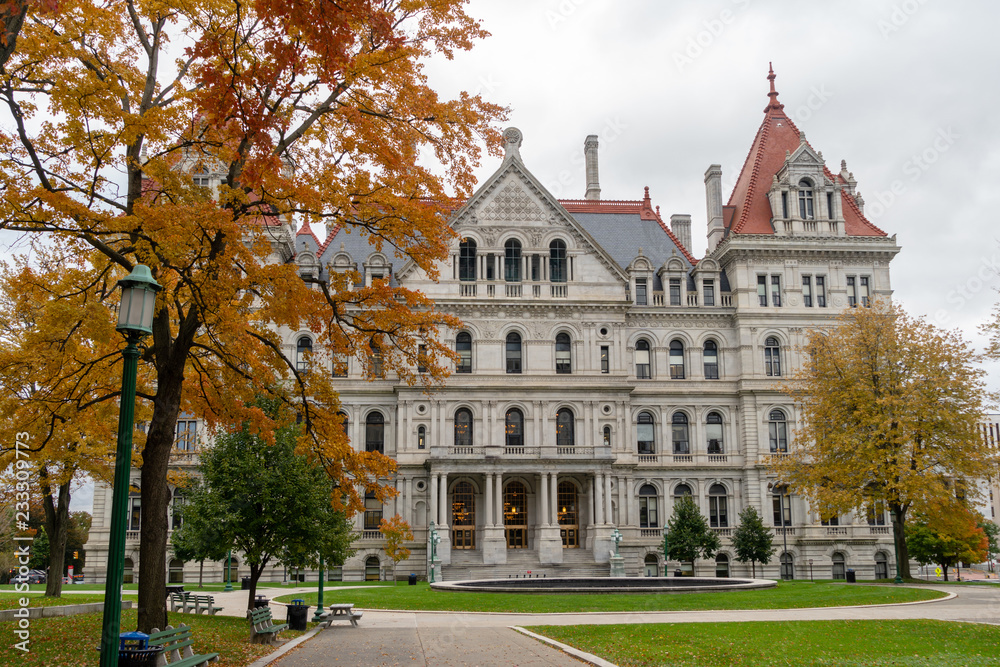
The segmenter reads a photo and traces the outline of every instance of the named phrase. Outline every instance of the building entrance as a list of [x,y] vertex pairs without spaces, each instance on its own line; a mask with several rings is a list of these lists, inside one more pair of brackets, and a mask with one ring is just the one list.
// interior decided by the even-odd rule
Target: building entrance
[[470,482],[462,481],[454,486],[452,496],[452,549],[475,549],[475,509],[474,490]]
[[503,509],[505,533],[508,549],[527,549],[527,513],[526,490],[522,482],[512,481],[505,487]]
[[578,548],[580,543],[577,504],[577,490],[575,484],[567,481],[559,482],[557,495],[558,503],[558,520],[563,548]]

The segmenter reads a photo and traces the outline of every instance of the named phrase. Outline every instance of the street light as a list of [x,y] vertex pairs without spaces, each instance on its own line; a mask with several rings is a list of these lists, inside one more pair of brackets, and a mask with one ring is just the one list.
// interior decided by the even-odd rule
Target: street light
[[435,580],[434,575],[434,565],[436,558],[436,546],[440,543],[441,539],[437,533],[433,520],[430,523],[430,540],[431,550],[430,569],[431,567],[430,576],[430,583],[434,583]]
[[619,545],[623,538],[622,534],[620,532],[616,526],[612,532],[612,538],[615,543],[615,557],[619,557]]
[[664,525],[663,532],[663,539],[664,561],[664,577],[668,577],[668,563],[669,557],[668,534],[668,527]]
[[152,276],[148,267],[140,264],[135,266],[130,275],[119,281],[122,293],[116,329],[125,335],[127,344],[123,354],[123,367],[110,533],[100,655],[100,667],[118,667],[121,614],[121,590],[123,575],[128,493],[130,477],[137,369],[139,355],[138,342],[146,335],[151,334],[156,293],[162,289]]
[[226,567],[225,574],[225,581],[224,592],[231,592],[233,591],[231,579],[231,548],[227,553]]
[[324,607],[324,561],[321,555],[319,563],[319,571],[318,594],[317,607],[313,618],[313,622],[320,622],[322,619]]

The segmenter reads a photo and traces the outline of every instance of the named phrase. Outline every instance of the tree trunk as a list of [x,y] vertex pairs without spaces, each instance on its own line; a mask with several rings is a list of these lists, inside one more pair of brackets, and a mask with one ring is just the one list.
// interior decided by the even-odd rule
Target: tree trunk
[[250,588],[248,592],[247,615],[249,618],[249,612],[254,609],[254,603],[256,595],[256,590],[258,581],[270,557],[264,557],[261,563],[257,564],[250,562]]
[[203,588],[203,575],[204,559],[199,561],[199,577],[198,588],[201,589]]
[[[167,480],[169,458],[173,445],[177,419],[179,414],[184,361],[181,357],[179,372],[170,372],[174,369],[158,369],[158,383],[153,413],[144,450],[140,481],[142,511],[140,539],[140,564],[138,594],[138,631],[149,634],[153,628],[166,628],[166,560],[168,527],[167,510],[171,495]],[[172,358],[179,351],[173,349]]]
[[0,71],[16,49],[16,41],[24,22],[28,7],[26,0],[13,0],[0,7],[0,25],[2,25],[2,40],[0,40]]
[[65,564],[65,553],[68,534],[70,490],[70,479],[58,485],[56,502],[53,504],[52,489],[47,469],[43,467],[40,472],[43,507],[45,516],[45,529],[50,542],[49,565],[49,573],[47,577],[45,596],[61,597],[63,572]]
[[[900,576],[905,580],[911,578],[907,546],[905,536],[905,525],[906,509],[899,506],[891,507],[892,511],[893,536],[896,549],[897,565]],[[893,578],[896,573],[892,573]]]
[[949,581],[948,574],[948,566],[944,565],[942,567],[943,575],[943,579],[946,583],[947,582]]

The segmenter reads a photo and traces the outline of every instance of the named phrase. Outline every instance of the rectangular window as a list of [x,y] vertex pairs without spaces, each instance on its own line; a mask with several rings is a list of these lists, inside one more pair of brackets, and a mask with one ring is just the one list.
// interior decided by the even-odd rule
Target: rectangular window
[[210,177],[194,177],[193,180],[195,186],[202,187],[210,187]]
[[833,193],[827,193],[827,215],[828,219],[832,220],[836,217],[834,215],[833,198]]
[[788,219],[789,216],[788,211],[788,192],[781,192],[782,217],[784,219]]
[[195,451],[197,442],[197,420],[178,420],[176,424],[176,435],[174,445],[175,449],[186,451]]
[[531,256],[531,280],[536,282],[540,280],[540,256],[537,254]]
[[346,358],[342,355],[334,355],[332,362],[332,377],[346,377],[348,373],[348,366]]
[[803,305],[806,307],[813,307],[812,292],[812,277],[807,275],[802,275],[802,283]]
[[767,296],[767,276],[763,275],[757,275],[757,290],[759,305],[765,307],[768,305]]
[[773,509],[773,519],[775,527],[790,526],[792,522],[790,502],[790,497],[782,494],[774,494],[772,503]]
[[495,280],[495,260],[493,254],[487,254],[485,258],[486,264],[486,280],[490,281]]
[[647,288],[646,279],[639,279],[637,278],[635,282],[635,304],[643,306],[648,305]]
[[826,526],[839,526],[839,516],[835,515],[825,519],[821,519],[821,525]]
[[852,276],[847,276],[847,298],[849,307],[857,307],[857,292],[856,277]]
[[869,276],[862,276],[859,278],[860,286],[860,301],[862,306],[866,307],[870,307],[870,291]]
[[131,531],[139,531],[141,528],[141,498],[137,496],[130,497],[130,509],[128,523],[129,523],[128,530]]
[[817,307],[826,307],[825,276],[815,276],[816,294],[816,303]]
[[600,356],[601,372],[607,375],[610,371],[610,350],[609,346],[600,346]]
[[703,300],[705,306],[715,306],[715,297],[714,282],[711,280],[705,280],[703,283]]
[[781,283],[779,275],[771,275],[771,301],[773,306],[781,306]]
[[426,345],[418,345],[418,352],[417,369],[418,373],[427,373],[426,359],[427,351]]
[[669,297],[671,306],[681,306],[681,280],[678,278],[671,278],[669,281]]

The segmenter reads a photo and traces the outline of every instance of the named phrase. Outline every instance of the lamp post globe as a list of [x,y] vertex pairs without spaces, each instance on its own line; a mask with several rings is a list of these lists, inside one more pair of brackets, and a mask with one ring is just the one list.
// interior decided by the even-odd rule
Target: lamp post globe
[[129,276],[119,281],[122,292],[116,329],[125,335],[127,344],[123,354],[123,367],[109,543],[108,559],[99,662],[101,667],[114,667],[118,665],[121,616],[121,591],[123,576],[128,494],[130,477],[137,369],[139,354],[138,344],[142,337],[151,334],[156,295],[162,288],[153,278],[148,267],[140,264],[135,266]]

